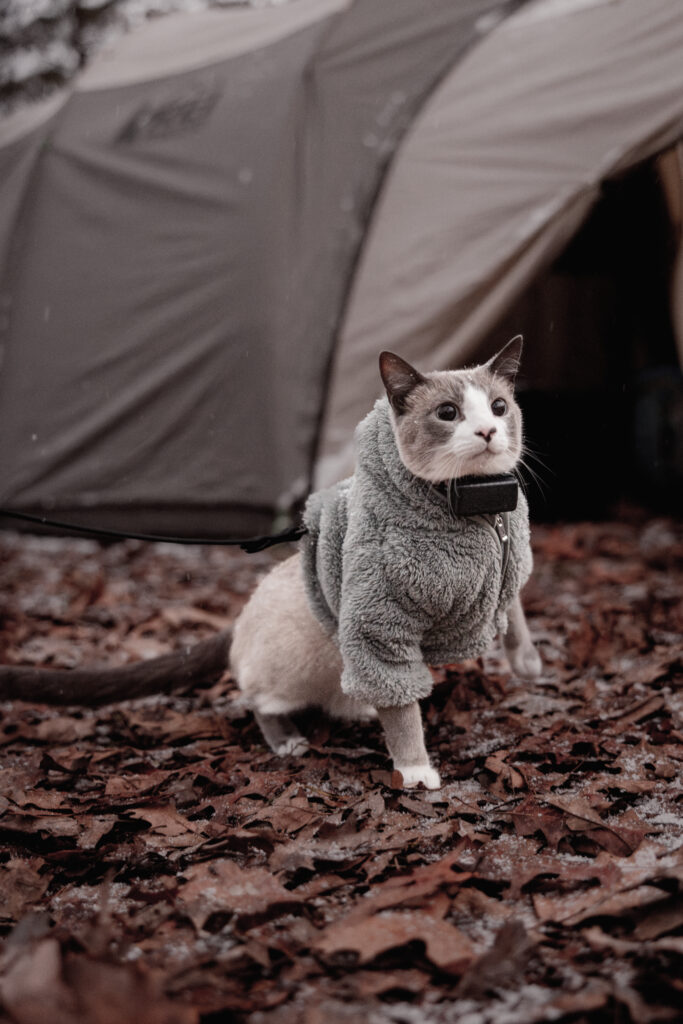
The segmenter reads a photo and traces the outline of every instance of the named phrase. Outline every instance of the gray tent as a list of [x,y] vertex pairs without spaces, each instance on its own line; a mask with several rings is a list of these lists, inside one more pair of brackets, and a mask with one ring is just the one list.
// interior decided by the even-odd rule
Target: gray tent
[[13,115],[0,124],[0,324],[3,362],[0,374],[0,505],[102,524],[194,533],[259,532],[295,506],[313,482],[329,482],[350,470],[352,429],[377,394],[377,353],[389,347],[429,367],[457,365],[474,357],[498,318],[574,233],[596,201],[602,180],[669,147],[683,136],[683,16],[677,0],[542,0],[522,5],[512,0],[294,0],[288,5],[168,16],[135,32],[97,59],[64,94]]

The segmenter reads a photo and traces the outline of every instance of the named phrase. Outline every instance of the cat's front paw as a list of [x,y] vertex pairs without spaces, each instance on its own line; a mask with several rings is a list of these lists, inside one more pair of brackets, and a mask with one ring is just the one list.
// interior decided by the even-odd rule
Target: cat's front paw
[[421,783],[428,789],[434,790],[441,788],[441,781],[439,772],[428,764],[426,765],[417,765],[405,766],[395,765],[395,770],[401,773],[404,788],[413,788]]
[[304,754],[309,748],[308,740],[302,736],[290,736],[278,744],[274,751],[278,756],[299,756]]
[[508,651],[508,657],[512,670],[517,677],[528,680],[535,679],[541,675],[543,668],[541,657],[532,643],[527,645],[522,645],[512,650]]

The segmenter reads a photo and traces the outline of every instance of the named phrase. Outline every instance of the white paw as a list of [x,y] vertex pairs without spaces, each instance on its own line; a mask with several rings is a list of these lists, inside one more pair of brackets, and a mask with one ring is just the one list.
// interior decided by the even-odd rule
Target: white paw
[[428,764],[426,765],[417,765],[405,766],[395,765],[395,770],[402,774],[404,788],[413,788],[422,783],[428,789],[434,790],[441,788],[441,781],[439,772]]
[[274,752],[280,756],[296,756],[303,755],[309,748],[309,744],[306,738],[302,736],[292,736],[282,741],[277,747]]
[[541,675],[543,668],[541,657],[533,644],[523,645],[508,652],[508,656],[511,667],[516,676],[522,679],[534,679]]

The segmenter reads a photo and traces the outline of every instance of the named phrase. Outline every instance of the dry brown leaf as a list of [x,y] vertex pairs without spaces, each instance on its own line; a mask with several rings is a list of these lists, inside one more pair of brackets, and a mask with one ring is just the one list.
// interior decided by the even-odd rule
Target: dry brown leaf
[[212,914],[243,915],[258,917],[269,912],[288,912],[301,904],[295,893],[291,893],[275,880],[269,871],[259,867],[243,868],[233,861],[222,859],[204,862],[189,868],[184,872],[185,880],[178,892],[178,904],[182,911],[191,919],[197,930],[201,929]]
[[49,874],[40,871],[44,866],[44,861],[39,858],[31,858],[27,860],[13,858],[0,865],[0,921],[13,922],[23,917],[33,906],[37,904],[49,886],[50,880]]
[[399,912],[387,911],[373,916],[351,922],[342,920],[328,927],[315,945],[315,949],[325,956],[350,951],[356,953],[360,964],[367,964],[380,954],[415,941],[423,942],[429,960],[441,969],[458,975],[471,963],[474,954],[471,942],[462,932],[447,922],[420,911]]

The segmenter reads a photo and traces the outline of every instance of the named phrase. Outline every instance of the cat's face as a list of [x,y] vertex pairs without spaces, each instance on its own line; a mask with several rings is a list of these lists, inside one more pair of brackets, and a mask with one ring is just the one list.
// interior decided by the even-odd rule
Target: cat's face
[[520,458],[522,447],[522,426],[520,409],[514,398],[514,380],[521,354],[522,340],[519,335],[486,364],[468,369],[421,374],[401,358],[385,351],[380,355],[380,370],[393,413],[394,431],[400,456],[405,466],[416,476],[433,483],[471,475],[489,475],[510,472]]

